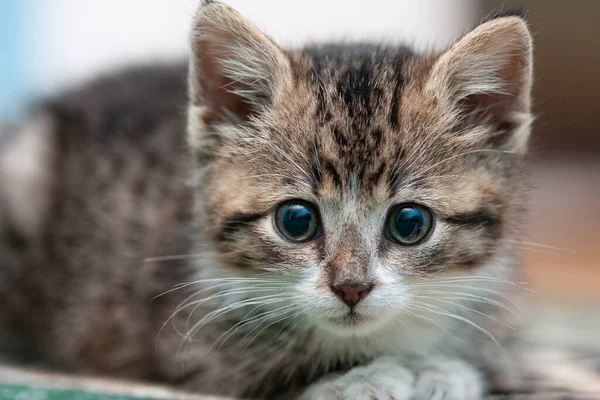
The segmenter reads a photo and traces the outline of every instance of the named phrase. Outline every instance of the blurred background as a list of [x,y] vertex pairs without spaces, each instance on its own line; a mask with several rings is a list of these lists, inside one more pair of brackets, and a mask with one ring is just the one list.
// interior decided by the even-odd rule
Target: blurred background
[[[298,1],[262,0],[226,0],[284,46],[298,46],[305,42],[337,38],[406,41],[422,49],[439,49],[446,46],[488,14],[517,7],[525,13],[535,38],[535,111],[537,118],[534,128],[531,177],[532,191],[526,238],[522,244],[529,283],[541,299],[567,305],[600,306],[600,23],[600,0],[565,1],[561,0],[516,1],[506,0],[369,0],[308,0]],[[29,101],[79,84],[97,75],[130,64],[183,59],[186,55],[188,28],[199,0],[0,0],[0,119],[17,120],[24,114]]]

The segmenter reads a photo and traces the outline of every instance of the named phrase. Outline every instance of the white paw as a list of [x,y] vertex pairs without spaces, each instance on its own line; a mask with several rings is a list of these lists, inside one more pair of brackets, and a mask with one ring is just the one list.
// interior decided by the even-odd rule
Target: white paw
[[413,396],[413,400],[477,400],[482,398],[484,394],[484,380],[481,374],[474,368],[468,364],[460,360],[449,360],[443,359],[428,363],[419,369]]
[[372,363],[363,367],[355,367],[343,375],[318,382],[307,389],[299,399],[304,400],[323,399],[348,400],[360,399],[377,400],[407,400],[411,398],[413,392],[414,378],[412,373],[407,369],[401,366],[396,360],[387,357],[378,359]]

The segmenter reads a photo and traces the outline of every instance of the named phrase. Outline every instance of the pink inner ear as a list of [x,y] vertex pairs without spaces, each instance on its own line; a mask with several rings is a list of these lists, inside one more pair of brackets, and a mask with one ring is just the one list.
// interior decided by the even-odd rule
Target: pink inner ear
[[507,113],[514,109],[523,106],[519,103],[524,78],[522,65],[524,62],[524,56],[521,51],[516,50],[507,55],[507,60],[502,67],[497,73],[497,77],[504,83],[502,88],[496,92],[472,94],[463,99],[462,104],[466,112],[470,114],[471,119],[490,119],[499,122],[503,120]]
[[233,115],[241,121],[246,121],[251,113],[251,107],[246,100],[234,92],[243,88],[243,84],[232,80],[223,73],[217,59],[212,55],[210,49],[201,55],[201,62],[202,70],[199,76],[201,88],[205,102],[214,112],[219,120],[224,120]]
[[240,121],[246,121],[251,113],[251,106],[246,99],[235,92],[247,89],[243,83],[235,81],[228,77],[223,70],[223,66],[220,63],[220,59],[228,59],[226,48],[222,43],[228,43],[234,39],[222,31],[211,31],[210,36],[214,40],[202,40],[197,43],[197,61],[198,70],[196,74],[203,101],[207,105],[213,110],[212,118],[222,121],[227,119],[233,117]]

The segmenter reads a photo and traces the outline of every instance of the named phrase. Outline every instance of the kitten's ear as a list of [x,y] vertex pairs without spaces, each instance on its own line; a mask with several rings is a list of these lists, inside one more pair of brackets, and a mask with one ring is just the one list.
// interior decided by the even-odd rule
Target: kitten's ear
[[217,2],[206,2],[200,7],[196,17],[191,39],[192,53],[189,81],[192,106],[199,106],[204,108],[201,118],[207,123],[229,121],[236,123],[245,122],[254,114],[269,106],[280,89],[291,81],[291,73],[289,61],[285,54],[267,37],[263,33],[231,7]]
[[[528,27],[522,18],[515,16],[498,18],[485,22],[463,37],[438,58],[434,65],[427,86],[457,112],[462,122],[469,124],[491,123],[501,130],[516,132],[519,127],[528,125],[531,119],[530,112],[532,77],[532,40]],[[528,129],[524,129],[523,134],[512,143],[516,150],[524,150],[527,141]]]

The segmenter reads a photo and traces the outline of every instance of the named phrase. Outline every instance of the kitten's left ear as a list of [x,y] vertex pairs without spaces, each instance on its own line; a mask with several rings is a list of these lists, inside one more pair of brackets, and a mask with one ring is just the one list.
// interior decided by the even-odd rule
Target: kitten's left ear
[[242,123],[272,103],[278,91],[292,80],[289,59],[274,43],[257,28],[231,7],[218,2],[207,1],[201,5],[197,14],[191,38],[192,56],[189,75],[190,93],[192,105],[208,107],[211,117],[222,122]]
[[432,91],[447,105],[457,112],[462,123],[475,124],[487,123],[493,124],[500,130],[514,131],[523,126],[523,134],[513,138],[512,145],[517,151],[524,151],[526,146],[528,131],[527,127],[531,119],[530,111],[531,103],[532,69],[532,40],[528,27],[522,18],[515,16],[495,18],[480,25],[457,42],[438,58],[434,65],[427,83],[427,89]]

